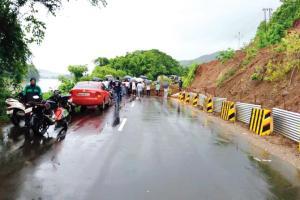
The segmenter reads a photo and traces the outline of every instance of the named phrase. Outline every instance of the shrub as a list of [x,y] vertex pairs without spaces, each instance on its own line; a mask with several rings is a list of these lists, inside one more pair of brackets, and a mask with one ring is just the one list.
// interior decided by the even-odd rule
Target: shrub
[[59,80],[61,83],[59,87],[59,90],[63,93],[69,93],[69,92],[75,85],[75,81],[70,78],[69,78],[65,76],[59,76]]
[[264,77],[264,68],[259,66],[260,67],[256,67],[255,71],[251,76],[251,80],[262,81]]
[[300,35],[297,33],[293,32],[289,34],[284,38],[282,40],[275,49],[275,51],[280,51],[285,54],[285,55],[284,59],[282,63],[274,63],[271,61],[268,63],[267,68],[265,80],[270,81],[275,81],[283,79],[292,70],[298,68],[300,68]]
[[235,53],[236,52],[232,49],[230,48],[224,51],[221,51],[219,55],[217,57],[218,60],[224,64],[226,62],[234,57]]
[[245,58],[242,63],[242,66],[245,67],[251,62],[251,60],[255,58],[257,54],[258,50],[257,49],[254,45],[249,45],[249,46],[244,49],[246,50],[244,50],[246,54]]
[[224,82],[230,78],[230,77],[234,76],[237,71],[237,69],[236,68],[232,68],[230,69],[223,74],[221,73],[218,78],[217,81],[217,86],[220,87],[224,84]]

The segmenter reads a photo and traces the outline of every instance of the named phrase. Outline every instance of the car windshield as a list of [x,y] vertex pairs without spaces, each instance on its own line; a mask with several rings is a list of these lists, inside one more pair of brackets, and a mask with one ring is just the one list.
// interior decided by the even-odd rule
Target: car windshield
[[80,83],[76,84],[74,88],[77,89],[99,89],[100,88],[98,84],[90,83]]

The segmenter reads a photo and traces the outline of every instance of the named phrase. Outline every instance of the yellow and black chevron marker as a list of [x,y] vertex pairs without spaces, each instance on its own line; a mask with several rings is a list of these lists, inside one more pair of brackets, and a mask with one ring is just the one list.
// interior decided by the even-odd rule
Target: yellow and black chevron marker
[[197,94],[195,94],[195,95],[192,102],[193,106],[196,107],[198,106],[199,95]]
[[181,100],[182,93],[181,91],[178,95],[178,99]]
[[183,92],[181,96],[180,101],[183,102],[185,101],[185,92]]
[[187,93],[185,100],[185,102],[189,104],[190,102],[190,93]]
[[273,131],[273,120],[271,116],[271,110],[255,108],[253,108],[252,111],[250,121],[250,130],[257,134],[261,136],[270,135]]
[[221,114],[221,118],[227,121],[235,122],[236,118],[236,112],[235,103],[230,101],[226,101],[222,102]]
[[207,97],[205,100],[205,111],[209,113],[212,113],[213,111],[213,102],[211,97]]

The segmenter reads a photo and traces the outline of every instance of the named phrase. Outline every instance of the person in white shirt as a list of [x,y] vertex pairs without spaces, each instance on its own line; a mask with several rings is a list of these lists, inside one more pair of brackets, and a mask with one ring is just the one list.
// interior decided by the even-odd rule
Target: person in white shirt
[[142,89],[142,96],[144,96],[145,87],[146,87],[145,83],[143,82],[141,83],[143,88]]
[[135,95],[136,95],[136,84],[133,80],[132,85],[132,94]]
[[151,84],[149,82],[146,87],[147,92],[147,96],[150,96]]
[[140,81],[137,85],[137,94],[138,98],[141,98],[141,96],[143,89],[143,85]]
[[130,96],[129,92],[130,86],[130,84],[126,79],[125,84],[126,93],[129,97]]

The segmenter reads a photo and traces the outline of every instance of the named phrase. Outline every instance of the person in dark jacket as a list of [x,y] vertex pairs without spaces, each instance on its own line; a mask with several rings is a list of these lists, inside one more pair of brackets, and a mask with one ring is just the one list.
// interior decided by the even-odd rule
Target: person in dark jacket
[[119,77],[117,77],[117,79],[113,84],[113,90],[115,94],[115,98],[117,99],[115,99],[118,105],[119,107],[119,105],[122,100],[122,88],[121,83]]
[[178,83],[179,85],[179,91],[182,91],[183,83],[184,82],[180,79]]
[[29,102],[34,100],[33,97],[34,96],[38,95],[40,98],[41,100],[42,98],[42,91],[40,87],[36,84],[36,80],[35,78],[31,78],[30,80],[30,84],[25,87],[22,93],[24,97],[25,101],[25,102]]

